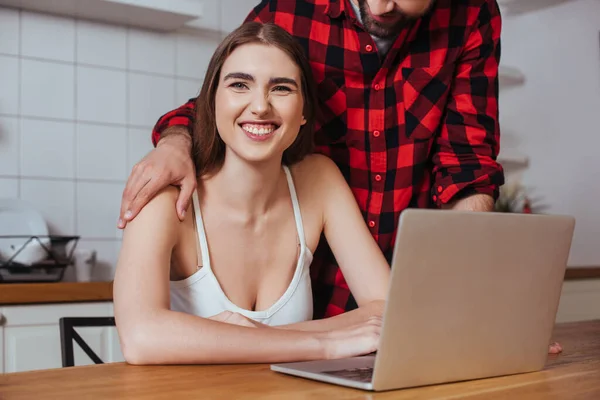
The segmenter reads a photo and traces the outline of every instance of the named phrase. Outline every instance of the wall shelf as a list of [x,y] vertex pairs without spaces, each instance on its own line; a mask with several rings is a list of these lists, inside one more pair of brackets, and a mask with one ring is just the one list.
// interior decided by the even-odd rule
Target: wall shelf
[[498,156],[497,160],[500,164],[505,165],[515,166],[517,167],[521,166],[523,167],[528,166],[529,162],[529,158],[526,156],[512,151],[502,152],[502,150]]
[[564,4],[575,0],[498,0],[501,11],[504,15],[520,15],[539,11]]
[[514,67],[504,66],[500,66],[498,72],[499,80],[499,84],[501,87],[512,86],[522,85],[525,81],[525,76],[521,71]]
[[131,26],[161,31],[171,31],[184,27],[188,23],[195,21],[203,17],[204,1],[194,0],[89,0],[0,0],[0,6],[16,8],[31,11],[92,20],[107,23]]

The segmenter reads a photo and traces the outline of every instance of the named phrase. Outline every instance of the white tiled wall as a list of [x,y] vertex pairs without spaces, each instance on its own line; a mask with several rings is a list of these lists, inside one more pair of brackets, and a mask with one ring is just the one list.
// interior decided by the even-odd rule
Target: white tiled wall
[[[600,195],[597,174],[600,169],[600,158],[597,153],[600,143],[597,115],[600,108],[600,59],[599,48],[600,2],[596,0],[580,0],[571,2],[511,2],[503,6],[502,37],[502,64],[519,69],[526,79],[523,85],[500,92],[500,124],[504,143],[514,142],[520,153],[529,156],[529,165],[523,173],[522,183],[547,213],[572,215],[577,219],[568,266],[600,266],[600,214],[598,210]],[[534,7],[526,13],[530,3]],[[536,35],[528,35],[531,29]]]
[[[159,116],[198,94],[209,59],[224,33],[205,31],[160,33],[75,19],[0,8],[0,198],[17,197],[30,201],[43,213],[52,234],[81,235],[78,248],[93,248],[99,251],[100,266],[97,277],[110,280],[119,249],[121,234],[116,225],[122,191],[132,166],[152,148],[150,137],[151,129]],[[236,15],[230,25],[239,24],[245,16]]]

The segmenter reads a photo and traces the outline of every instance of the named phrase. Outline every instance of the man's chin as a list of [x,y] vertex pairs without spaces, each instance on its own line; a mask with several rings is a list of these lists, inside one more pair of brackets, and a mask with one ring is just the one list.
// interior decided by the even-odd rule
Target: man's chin
[[389,26],[383,26],[379,24],[372,21],[364,25],[365,30],[371,35],[384,39],[392,38],[396,37],[405,26],[411,22],[409,21],[402,20],[398,22]]
[[396,14],[397,17],[385,22],[376,20],[371,13],[366,0],[358,1],[361,16],[365,30],[368,34],[385,39],[390,39],[395,37],[407,26],[411,25],[416,20],[424,15],[432,5],[433,1],[428,2],[425,9],[421,8],[412,10],[411,14],[403,13]]

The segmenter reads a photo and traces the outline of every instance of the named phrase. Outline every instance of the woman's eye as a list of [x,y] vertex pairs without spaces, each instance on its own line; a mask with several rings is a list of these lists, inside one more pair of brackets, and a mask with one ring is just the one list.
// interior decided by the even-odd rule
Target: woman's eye
[[245,83],[241,82],[236,82],[232,84],[229,86],[238,89],[246,89],[247,87],[247,85]]
[[290,92],[292,91],[290,87],[279,85],[281,86],[275,86],[273,89],[273,90],[278,91]]

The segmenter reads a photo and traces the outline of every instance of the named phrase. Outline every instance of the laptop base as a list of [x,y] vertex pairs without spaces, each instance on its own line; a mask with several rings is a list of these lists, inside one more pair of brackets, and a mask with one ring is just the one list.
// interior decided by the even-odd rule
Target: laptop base
[[372,375],[375,359],[374,355],[336,360],[325,360],[306,362],[275,364],[271,365],[271,370],[286,374],[309,379],[364,390],[373,390],[372,379]]

